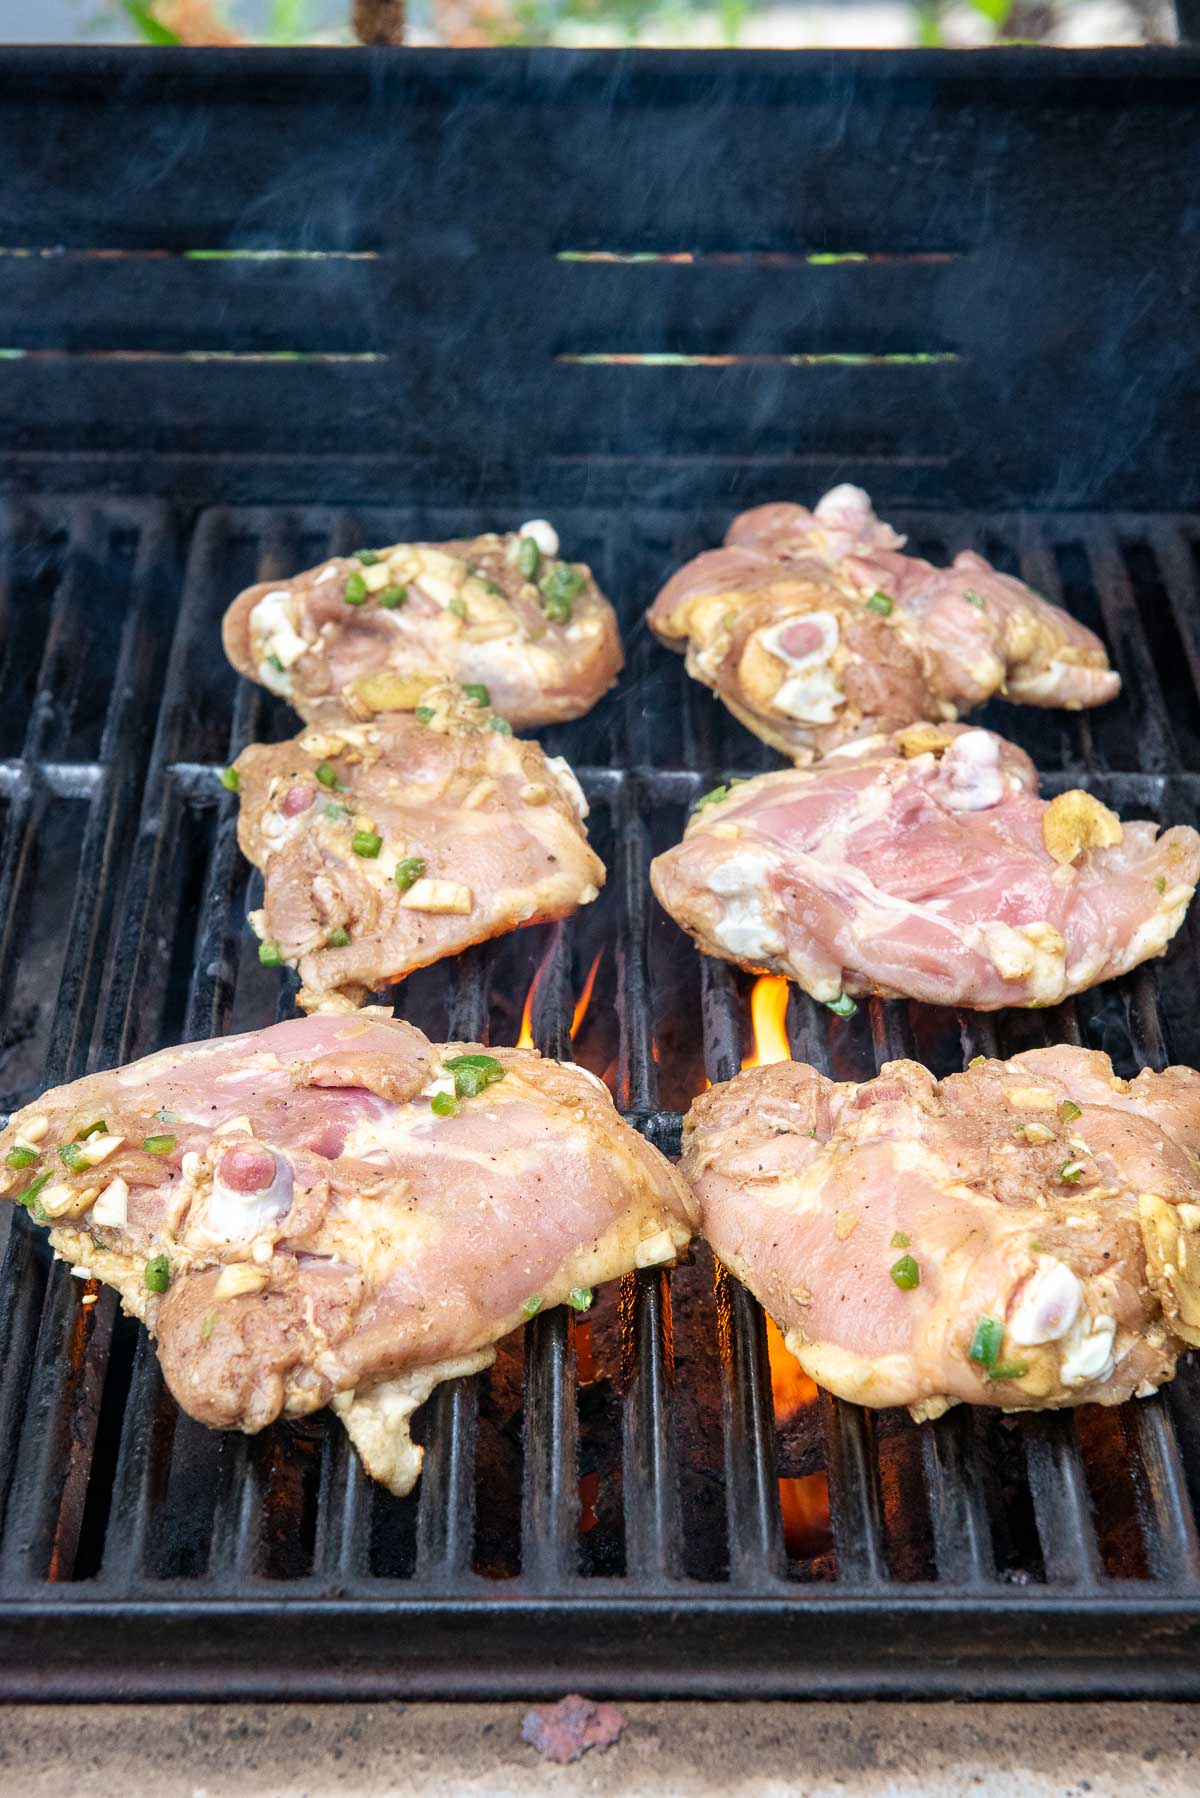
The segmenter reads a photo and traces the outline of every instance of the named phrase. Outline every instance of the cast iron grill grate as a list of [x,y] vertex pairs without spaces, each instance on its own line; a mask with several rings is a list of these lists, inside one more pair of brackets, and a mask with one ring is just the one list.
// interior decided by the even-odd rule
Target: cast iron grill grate
[[[606,1691],[681,1693],[1196,1693],[1200,1615],[1200,1372],[1188,1362],[1162,1395],[1121,1409],[1010,1420],[960,1409],[930,1427],[827,1400],[774,1406],[765,1324],[757,1304],[702,1251],[674,1273],[644,1272],[604,1295],[586,1321],[554,1311],[505,1345],[492,1373],[440,1390],[425,1412],[426,1469],[416,1493],[398,1502],[366,1480],[339,1427],[323,1416],[248,1439],[210,1433],[175,1411],[146,1338],[103,1291],[95,1305],[17,1214],[0,1276],[0,1694],[24,1697]],[[244,914],[255,899],[217,772],[250,737],[287,734],[291,714],[228,670],[217,648],[220,612],[240,586],[364,542],[454,535],[489,522],[463,510],[210,510],[190,519],[157,502],[14,502],[3,522],[0,930],[0,1103],[15,1107],[45,1085],[185,1037],[264,1024],[290,1012],[290,992],[258,964]],[[775,764],[636,623],[664,572],[722,531],[725,516],[616,508],[557,512],[560,531],[620,604],[631,656],[624,682],[587,720],[545,734],[581,773],[610,882],[598,904],[567,925],[519,933],[412,977],[396,1008],[434,1035],[515,1041],[526,996],[537,1046],[577,1057],[611,1082],[623,1112],[668,1153],[677,1153],[680,1115],[705,1078],[728,1078],[748,1049],[748,980],[698,957],[648,894],[648,858],[679,835],[690,799],[725,775]],[[1112,805],[1172,822],[1200,822],[1200,520],[1160,517],[919,515],[896,521],[934,555],[975,544],[1105,631],[1127,684],[1115,708],[1079,718],[995,708],[994,720],[1032,752],[1052,789],[1085,780]],[[1196,921],[1189,921],[1168,960],[1049,1012],[984,1017],[873,1003],[843,1022],[793,992],[786,1014],[793,1052],[844,1078],[865,1077],[890,1055],[915,1054],[943,1073],[973,1054],[1064,1038],[1107,1049],[1123,1073],[1172,1058],[1200,1063]]]

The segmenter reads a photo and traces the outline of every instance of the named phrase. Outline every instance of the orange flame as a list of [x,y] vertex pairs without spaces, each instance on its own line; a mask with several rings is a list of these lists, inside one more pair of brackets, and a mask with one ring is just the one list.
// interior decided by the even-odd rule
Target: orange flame
[[532,1048],[534,1044],[532,1026],[532,1012],[541,982],[549,965],[556,945],[552,937],[545,950],[531,981],[524,1003],[519,1034],[516,1046],[520,1048]]
[[[798,1478],[780,1478],[778,1482],[779,1498],[786,1550],[793,1559],[807,1559],[826,1552],[830,1544],[830,1520],[828,1478],[823,1471]],[[817,1388],[785,1345],[778,1327],[767,1316],[766,1325],[774,1413],[777,1423],[784,1423],[816,1398]]]
[[755,981],[751,999],[753,1052],[742,1061],[743,1070],[792,1059],[786,1024],[789,983],[782,975],[763,975]]
[[768,1316],[766,1323],[773,1403],[776,1422],[787,1422],[799,1409],[815,1400],[817,1388],[785,1345],[778,1328]]
[[603,954],[603,945],[597,952],[591,964],[580,996],[575,1006],[569,1033],[573,1042],[586,1016],[591,1000],[598,970]]

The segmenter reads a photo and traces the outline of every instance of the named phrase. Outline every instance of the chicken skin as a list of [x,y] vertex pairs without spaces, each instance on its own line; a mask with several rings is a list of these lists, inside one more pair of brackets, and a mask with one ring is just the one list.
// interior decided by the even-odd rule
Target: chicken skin
[[998,693],[1021,703],[1079,709],[1112,700],[1121,685],[1094,633],[1016,579],[997,572],[980,556],[966,551],[946,570],[900,552],[905,540],[876,518],[866,493],[845,485],[827,493],[812,512],[793,504],[763,505],[733,520],[723,548],[703,553],[678,571],[655,598],[647,619],[664,644],[685,650],[689,674],[714,690],[734,715],[760,738],[801,765],[849,741],[924,720],[950,721]]
[[0,1190],[45,1224],[57,1254],[119,1290],[124,1307],[155,1334],[166,1382],[182,1407],[205,1425],[254,1433],[281,1415],[297,1418],[332,1403],[372,1475],[400,1494],[412,1488],[422,1455],[409,1438],[409,1417],[437,1383],[489,1365],[498,1339],[546,1306],[589,1306],[592,1286],[638,1267],[671,1261],[692,1235],[698,1208],[676,1170],[618,1116],[606,1089],[586,1071],[522,1050],[433,1043],[403,1021],[365,1014],[294,1020],[251,1034],[183,1045],[51,1091],[16,1115],[0,1136]]
[[249,746],[233,769],[240,797],[239,844],[264,877],[264,905],[250,917],[267,964],[296,966],[303,983],[297,1002],[306,1010],[351,1010],[363,1004],[369,991],[397,980],[412,970],[519,926],[563,917],[596,898],[606,872],[585,837],[587,802],[567,763],[516,737],[487,705],[452,686],[427,687],[416,710],[382,714],[368,723],[326,723],[282,744]]
[[987,730],[925,724],[836,751],[815,768],[786,770],[720,788],[700,802],[681,842],[651,863],[651,884],[662,905],[704,951],[750,969],[783,973],[816,999],[848,1012],[854,997],[873,994],[983,1010],[1054,1004],[1162,953],[1182,922],[1200,870],[1200,833],[1181,825],[1159,834],[1153,822],[1124,822],[1091,795],[1074,790],[1047,802],[1037,796],[1037,774],[1023,751]]
[[807,1065],[787,1062],[750,1070],[698,1097],[685,1121],[682,1169],[702,1205],[702,1228],[718,1256],[758,1295],[809,1377],[844,1399],[872,1407],[907,1405],[920,1421],[962,1401],[1014,1410],[1119,1402],[1148,1394],[1172,1376],[1178,1355],[1200,1338],[1200,1074],[1181,1066],[1119,1080],[1102,1053],[1056,1046],[1001,1061],[978,1058],[967,1071],[939,1082],[915,1061],[893,1061],[866,1084],[837,1084]]
[[310,723],[343,713],[360,720],[413,703],[423,677],[487,686],[497,713],[521,730],[580,717],[611,687],[624,663],[616,615],[585,566],[559,560],[557,533],[541,519],[513,533],[439,544],[403,544],[334,559],[284,582],[263,582],[243,592],[228,609],[223,626],[225,652],[237,671],[283,697]]

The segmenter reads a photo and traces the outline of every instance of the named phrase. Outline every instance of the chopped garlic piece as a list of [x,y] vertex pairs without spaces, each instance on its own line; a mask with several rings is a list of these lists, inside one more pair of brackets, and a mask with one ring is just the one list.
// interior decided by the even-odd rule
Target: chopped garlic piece
[[22,1139],[31,1144],[35,1144],[43,1139],[49,1127],[49,1119],[42,1115],[37,1115],[25,1121],[22,1130]]
[[529,537],[537,544],[538,548],[545,557],[553,559],[559,555],[560,541],[558,533],[549,521],[542,519],[535,519],[524,524],[519,528],[518,537]]
[[213,1135],[218,1135],[236,1133],[242,1133],[254,1136],[255,1134],[251,1121],[247,1115],[243,1114],[229,1119],[214,1129]]
[[125,1227],[127,1220],[129,1188],[127,1182],[117,1175],[101,1192],[92,1209],[91,1222],[103,1226]]
[[123,1135],[104,1135],[92,1138],[80,1145],[77,1158],[78,1162],[88,1166],[95,1166],[106,1159],[119,1147],[124,1143],[125,1139]]
[[669,1231],[662,1230],[638,1244],[635,1256],[636,1266],[642,1268],[661,1264],[675,1259],[677,1252],[674,1241]]
[[360,572],[363,583],[368,592],[380,591],[390,583],[390,572],[388,566],[385,562],[380,562],[373,565],[363,567]]
[[269,1283],[269,1272],[265,1269],[246,1263],[233,1263],[223,1268],[213,1293],[214,1300],[220,1301],[261,1290]]
[[470,887],[458,882],[426,878],[421,878],[400,898],[402,908],[434,914],[469,914],[473,908],[473,895]]

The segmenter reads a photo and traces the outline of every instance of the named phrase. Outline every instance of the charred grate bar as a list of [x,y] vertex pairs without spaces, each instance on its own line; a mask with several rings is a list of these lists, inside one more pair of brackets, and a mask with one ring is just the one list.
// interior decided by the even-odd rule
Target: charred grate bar
[[[341,1429],[324,1415],[249,1438],[215,1435],[175,1411],[146,1338],[104,1291],[91,1307],[21,1214],[11,1215],[0,1289],[0,1696],[25,1698],[540,1694],[569,1690],[674,1694],[1189,1695],[1200,1693],[1200,1373],[1188,1357],[1170,1389],[1124,1409],[1010,1419],[958,1409],[929,1427],[821,1397],[783,1403],[776,1355],[759,1305],[700,1248],[687,1266],[632,1275],[581,1320],[561,1310],[532,1321],[485,1375],[440,1389],[424,1413],[425,1469],[416,1493],[397,1501],[367,1480]],[[257,1026],[289,1013],[290,992],[258,964],[244,918],[254,894],[218,771],[247,740],[295,728],[277,701],[236,681],[216,650],[220,611],[239,587],[361,543],[478,529],[479,514],[433,507],[393,513],[224,509],[186,518],[165,505],[97,500],[13,503],[0,542],[3,636],[0,1099],[12,1108],[45,1085],[191,1035]],[[576,1056],[609,1082],[625,1115],[670,1154],[694,1092],[735,1072],[749,1049],[748,980],[696,954],[651,900],[648,859],[679,835],[691,799],[726,775],[776,765],[636,622],[665,571],[721,532],[724,516],[615,508],[556,512],[559,529],[620,605],[631,656],[624,682],[588,719],[545,735],[580,771],[610,882],[597,904],[566,924],[518,933],[410,977],[396,1007],[433,1035],[515,1042],[523,1024],[545,1053]],[[934,556],[974,543],[1105,632],[1128,684],[1116,708],[1079,718],[993,707],[989,719],[1030,749],[1052,789],[1087,780],[1107,802],[1167,821],[1200,822],[1200,519],[1185,517],[919,514],[895,521]],[[1197,922],[1189,921],[1168,961],[1045,1013],[987,1016],[873,1002],[843,1022],[793,990],[786,1015],[792,1052],[845,1079],[911,1053],[944,1074],[967,1057],[1061,1038],[1105,1048],[1121,1069],[1200,1057]]]

